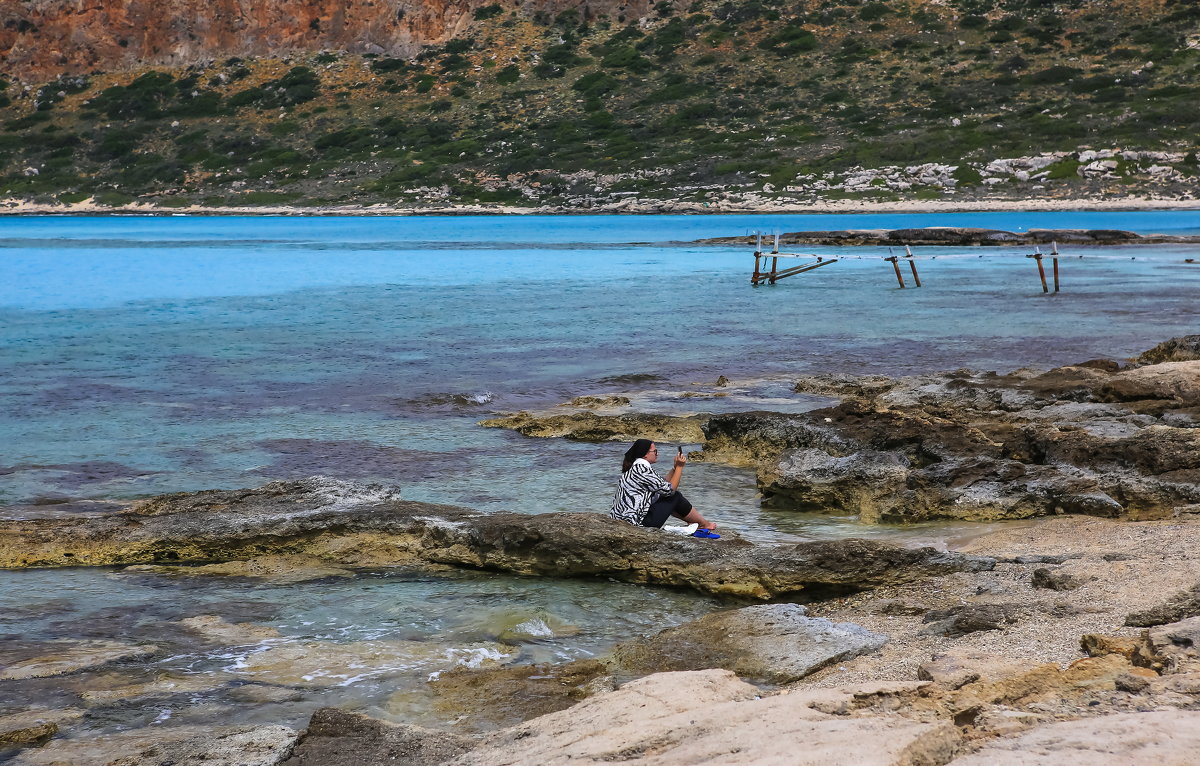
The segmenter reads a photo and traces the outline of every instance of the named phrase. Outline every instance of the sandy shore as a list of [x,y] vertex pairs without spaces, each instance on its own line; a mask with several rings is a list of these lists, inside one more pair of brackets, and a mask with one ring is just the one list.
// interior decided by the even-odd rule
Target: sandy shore
[[368,206],[316,206],[164,207],[140,203],[115,208],[97,204],[89,200],[73,204],[47,204],[15,199],[0,200],[0,215],[150,215],[173,216],[195,215],[288,216],[371,216],[624,214],[809,214],[1003,212],[1200,210],[1200,200],[1125,197],[1109,199],[989,199],[980,200],[952,199],[896,201],[834,200],[804,202],[780,202],[767,204],[757,201],[704,204],[699,203],[628,199],[615,203],[587,208],[571,208],[555,206],[527,207],[509,207],[496,205],[396,206],[380,204]]

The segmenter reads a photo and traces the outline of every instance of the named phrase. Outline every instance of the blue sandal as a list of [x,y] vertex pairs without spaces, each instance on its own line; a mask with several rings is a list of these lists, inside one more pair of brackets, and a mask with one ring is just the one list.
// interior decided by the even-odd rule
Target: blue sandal
[[719,539],[720,535],[708,529],[699,529],[692,534],[693,537],[707,539]]

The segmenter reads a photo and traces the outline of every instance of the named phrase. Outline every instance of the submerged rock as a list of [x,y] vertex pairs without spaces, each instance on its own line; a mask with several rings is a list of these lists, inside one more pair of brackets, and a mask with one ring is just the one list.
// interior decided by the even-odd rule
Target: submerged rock
[[457,666],[481,667],[510,661],[514,656],[509,648],[499,644],[486,644],[458,649],[447,649],[438,643],[415,641],[388,641],[379,640],[344,643],[311,642],[282,645],[251,653],[237,662],[230,670],[245,678],[264,683],[293,687],[320,688],[346,685],[362,678],[416,672],[445,671]]
[[228,674],[208,672],[207,673],[188,675],[166,675],[149,682],[137,683],[130,683],[125,679],[112,679],[117,682],[110,685],[102,683],[89,683],[88,687],[79,692],[80,698],[92,705],[100,705],[150,697],[160,697],[181,694],[194,694],[219,689],[227,685],[233,677]]
[[404,566],[434,568],[449,566],[555,577],[595,577],[688,588],[705,593],[768,599],[819,587],[860,588],[907,581],[934,574],[992,568],[993,560],[924,548],[914,549],[857,539],[757,546],[738,539],[707,540],[666,535],[592,513],[481,514],[464,509],[391,499],[329,502],[319,481],[275,482],[255,490],[216,491],[160,496],[101,518],[42,519],[0,523],[0,565],[8,568],[240,560],[279,551],[302,554],[342,567]]
[[124,568],[124,572],[148,572],[162,574],[181,575],[244,577],[268,580],[276,584],[292,584],[335,577],[354,577],[355,573],[343,568],[331,566],[314,557],[308,556],[283,555],[260,557],[244,561],[232,561],[197,566],[135,565]]
[[190,631],[198,634],[209,640],[220,643],[236,645],[258,643],[265,640],[279,638],[281,633],[275,628],[247,623],[231,623],[216,615],[198,615],[179,621],[181,625]]
[[9,763],[13,766],[275,766],[289,754],[298,736],[295,730],[282,726],[237,726],[223,727],[178,726],[148,728],[87,738],[55,740],[36,750],[25,750]]
[[877,650],[889,639],[852,623],[834,623],[826,619],[807,617],[805,608],[793,603],[754,606],[711,614],[683,625],[665,630],[653,637],[618,645],[613,653],[613,661],[624,670],[641,673],[722,668],[733,671],[741,677],[782,684],[797,680],[831,664]]
[[100,667],[112,662],[145,657],[158,652],[158,646],[132,645],[109,641],[82,641],[62,640],[41,642],[23,652],[26,656],[6,662],[0,670],[0,681],[51,677],[73,673],[83,670]]

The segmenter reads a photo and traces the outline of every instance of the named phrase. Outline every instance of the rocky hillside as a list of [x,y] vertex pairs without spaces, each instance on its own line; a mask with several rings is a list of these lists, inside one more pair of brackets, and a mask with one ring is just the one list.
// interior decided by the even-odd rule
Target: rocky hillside
[[138,200],[175,208],[199,205],[440,205],[460,203],[586,208],[660,204],[666,209],[722,209],[809,200],[1154,196],[1191,199],[1200,169],[1195,150],[1200,118],[1200,6],[1190,0],[665,0],[649,6],[633,3],[535,4],[400,2],[145,3],[134,0],[84,7],[41,0],[0,9],[0,197],[120,205]]

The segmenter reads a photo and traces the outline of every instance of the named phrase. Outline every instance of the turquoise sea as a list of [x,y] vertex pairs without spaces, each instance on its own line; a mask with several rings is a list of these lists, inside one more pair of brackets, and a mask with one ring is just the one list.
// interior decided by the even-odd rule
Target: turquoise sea
[[[525,512],[606,510],[623,446],[536,439],[475,425],[496,412],[548,408],[582,394],[633,393],[640,409],[667,412],[812,408],[822,401],[790,394],[790,377],[817,372],[908,374],[966,367],[1001,370],[1131,356],[1169,337],[1200,332],[1199,248],[1178,246],[1062,248],[1063,293],[1044,296],[1027,248],[989,249],[974,259],[955,249],[918,248],[923,288],[900,290],[880,248],[804,248],[805,253],[857,256],[770,287],[750,287],[751,248],[690,245],[688,240],[753,232],[947,225],[999,228],[1100,228],[1178,234],[1200,234],[1200,212],[1000,213],[917,215],[415,217],[0,217],[0,507],[5,518],[75,512],[74,501],[260,485],[272,480],[320,475],[336,481],[394,484],[407,499]],[[715,608],[707,598],[607,583],[553,583],[468,574],[445,578],[386,575],[285,587],[123,575],[102,570],[0,573],[0,633],[27,643],[64,638],[117,638],[164,642],[171,651],[128,668],[142,674],[237,674],[247,649],[190,644],[176,625],[180,618],[207,613],[272,625],[289,641],[421,640],[459,649],[492,640],[513,617],[571,624],[577,629],[516,644],[510,659],[532,661],[587,656],[634,632],[650,632]],[[969,528],[861,529],[853,521],[762,510],[748,472],[694,463],[685,476],[686,493],[707,515],[755,540],[787,540],[859,533],[938,542]],[[302,692],[303,701],[254,707],[254,719],[301,723],[317,704],[339,704],[409,721],[417,708],[388,701],[398,685],[418,689],[433,666],[381,669],[337,688]],[[114,708],[90,707],[85,732],[182,720],[178,701],[158,698]],[[0,686],[0,713],[29,703],[79,704],[68,684],[13,685]],[[209,720],[236,720],[249,714],[224,688],[192,696]],[[734,380],[727,397],[710,397],[719,374]]]

